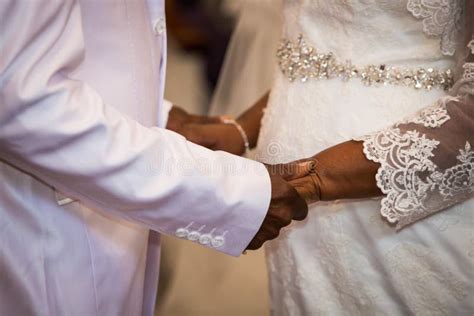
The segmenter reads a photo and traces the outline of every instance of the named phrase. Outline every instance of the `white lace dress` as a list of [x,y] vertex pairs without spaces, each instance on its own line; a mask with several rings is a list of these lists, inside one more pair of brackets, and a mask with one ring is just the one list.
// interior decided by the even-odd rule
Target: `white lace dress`
[[[363,139],[366,157],[382,164],[377,176],[378,184],[385,194],[383,199],[319,203],[311,207],[308,219],[285,230],[280,238],[268,244],[267,251],[273,314],[282,315],[472,315],[474,310],[474,202],[471,198],[474,186],[474,152],[473,107],[447,107],[456,103],[444,89],[451,84],[449,68],[458,73],[454,55],[458,41],[463,35],[463,0],[287,0],[284,9],[285,24],[282,37],[286,40],[279,51],[280,64],[264,119],[257,150],[257,159],[270,163],[279,163],[307,157],[338,143],[354,138]],[[455,85],[465,88],[472,79],[472,64],[465,64],[464,78]],[[442,209],[446,210],[426,217]]]

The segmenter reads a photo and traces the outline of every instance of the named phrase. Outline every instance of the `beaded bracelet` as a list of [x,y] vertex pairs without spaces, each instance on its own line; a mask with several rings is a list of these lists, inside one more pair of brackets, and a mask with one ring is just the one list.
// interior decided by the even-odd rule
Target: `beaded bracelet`
[[250,149],[249,141],[248,138],[247,134],[240,124],[234,119],[232,117],[228,116],[221,116],[220,119],[223,124],[227,124],[235,126],[236,130],[237,129],[243,140],[245,149],[244,154],[245,155]]

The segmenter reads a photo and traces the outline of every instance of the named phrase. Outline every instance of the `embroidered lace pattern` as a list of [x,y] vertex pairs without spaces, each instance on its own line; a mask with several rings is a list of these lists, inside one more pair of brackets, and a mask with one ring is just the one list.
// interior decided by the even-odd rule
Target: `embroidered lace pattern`
[[[456,164],[450,168],[442,171],[431,159],[435,156],[433,152],[441,142],[428,138],[414,129],[403,133],[397,127],[387,129],[359,139],[364,141],[364,152],[367,158],[382,164],[376,176],[377,185],[386,196],[382,200],[381,214],[391,223],[398,223],[397,229],[433,213],[432,205],[437,205],[436,211],[461,201],[474,192],[474,152],[468,140],[464,148],[460,149]],[[437,128],[444,124],[450,118],[442,101],[433,106],[428,108],[421,112],[413,121],[426,127]]]
[[[397,229],[405,226],[466,199],[474,193],[474,152],[472,148],[472,135],[467,137],[464,147],[459,149],[455,164],[446,169],[442,169],[434,161],[435,156],[434,152],[440,144],[434,135],[427,136],[413,127],[401,129],[403,124],[416,124],[426,129],[435,131],[451,119],[447,109],[447,104],[461,102],[460,97],[446,97],[441,99],[433,105],[425,108],[413,117],[402,121],[393,127],[356,139],[364,142],[364,153],[368,159],[381,164],[376,176],[377,185],[386,196],[382,200],[381,213],[390,223],[397,223]],[[471,84],[474,80],[473,63],[466,62],[463,67],[465,71],[460,83],[462,93],[472,94]],[[467,46],[472,54],[474,50],[474,40],[471,40]]]
[[[464,72],[463,75],[463,79],[466,80],[470,80],[470,81],[474,80],[474,62],[468,62],[463,65]],[[470,54],[474,55],[474,39],[472,39],[468,44],[467,46],[470,52]]]
[[465,63],[463,66],[464,71],[463,78],[463,79],[468,80],[474,80],[474,63]]
[[439,127],[450,119],[450,117],[445,106],[446,102],[450,100],[456,100],[453,98],[449,97],[440,100],[433,105],[424,109],[416,116],[412,120],[414,123],[422,125],[426,127],[433,128]]
[[458,41],[458,37],[460,33],[462,25],[463,7],[463,0],[408,0],[407,9],[411,12],[413,16],[423,21],[423,30],[427,35],[440,37],[441,39],[440,49],[443,54],[452,56],[455,52]]

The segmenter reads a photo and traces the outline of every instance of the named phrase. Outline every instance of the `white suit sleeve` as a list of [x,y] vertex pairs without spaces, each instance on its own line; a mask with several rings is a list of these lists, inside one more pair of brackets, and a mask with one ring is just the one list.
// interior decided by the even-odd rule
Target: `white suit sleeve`
[[[385,195],[382,200],[381,213],[389,222],[396,223],[398,229],[473,197],[474,191],[474,45],[474,32],[468,31],[467,46],[458,52],[460,63],[459,78],[453,89],[453,96],[441,99],[411,117],[390,127],[358,139],[364,141],[364,152],[367,158],[380,164],[376,178],[378,186]],[[473,26],[467,26],[467,30],[472,30],[474,25],[474,6],[472,4],[470,21]]]
[[[19,1],[11,0],[0,3],[1,54],[0,63],[0,159],[35,176],[54,188],[94,208],[129,219],[159,232],[183,236],[205,237],[200,242],[232,255],[239,255],[257,232],[267,211],[271,190],[268,174],[262,164],[220,152],[213,152],[189,142],[179,135],[164,129],[144,127],[103,102],[99,94],[84,82],[70,79],[68,74],[81,63],[84,55],[80,7],[75,1],[53,1],[46,4],[42,1]],[[194,235],[182,234],[187,230],[200,232]]]

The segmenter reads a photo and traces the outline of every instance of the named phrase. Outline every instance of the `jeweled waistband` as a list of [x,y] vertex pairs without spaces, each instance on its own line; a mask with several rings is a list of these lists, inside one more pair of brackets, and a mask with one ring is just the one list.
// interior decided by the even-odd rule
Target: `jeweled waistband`
[[432,68],[405,68],[388,66],[383,64],[377,65],[372,64],[362,67],[354,66],[350,60],[340,62],[331,52],[324,54],[320,53],[313,47],[307,45],[302,35],[300,35],[295,42],[287,39],[283,39],[277,51],[278,63],[283,74],[291,81],[299,80],[304,83],[310,79],[319,80],[337,78],[347,81],[353,78],[358,78],[366,85],[386,85],[388,84],[405,86],[417,89],[440,89],[447,90],[451,88],[454,82],[451,69],[444,70],[440,70]]

